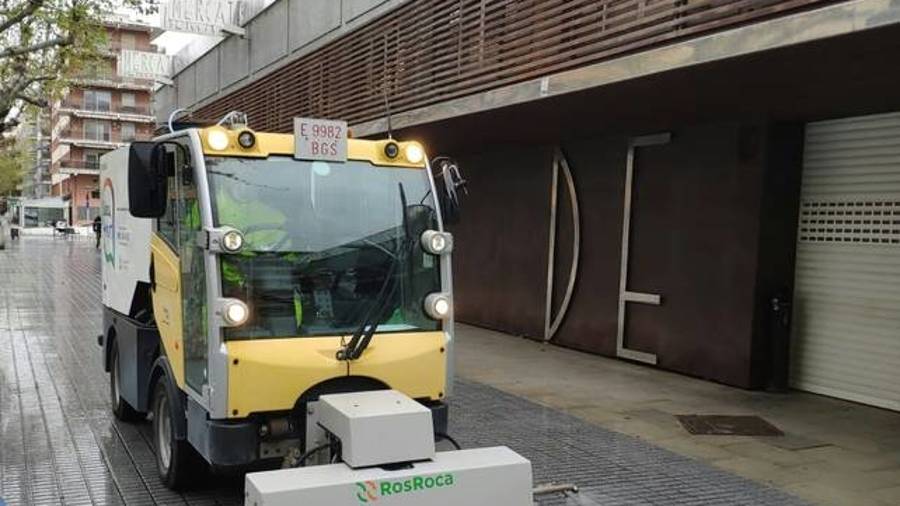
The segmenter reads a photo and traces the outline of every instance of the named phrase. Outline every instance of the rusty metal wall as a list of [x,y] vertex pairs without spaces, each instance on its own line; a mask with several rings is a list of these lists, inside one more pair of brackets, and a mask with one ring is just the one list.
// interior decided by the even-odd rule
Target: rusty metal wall
[[[744,387],[760,386],[760,364],[753,364],[754,344],[763,338],[757,335],[759,256],[765,247],[770,255],[791,248],[789,239],[762,245],[760,232],[764,187],[769,161],[766,125],[718,123],[673,128],[671,144],[642,150],[636,162],[629,262],[630,288],[663,295],[661,306],[631,305],[626,318],[626,347],[657,354],[660,367]],[[462,158],[473,192],[466,202],[466,218],[454,229],[458,246],[454,256],[457,292],[457,312],[459,320],[538,339],[543,338],[547,264],[552,143],[539,146],[508,146]],[[580,268],[571,306],[555,338],[556,344],[615,357],[627,136],[601,136],[560,142],[572,171],[579,200],[582,236]],[[572,255],[571,211],[562,189],[556,240],[554,309],[559,306]],[[771,283],[790,283],[791,262],[763,275],[780,274]],[[792,231],[794,222],[783,220],[767,226]],[[796,177],[797,168],[776,167]],[[791,205],[796,199],[789,196],[777,205]]]
[[391,12],[248,85],[195,111],[197,117],[216,118],[236,108],[249,114],[253,128],[289,132],[293,116],[334,117],[356,123],[385,116],[384,93],[390,94],[393,111],[407,110],[565,70],[576,68],[644,49],[830,3],[836,0],[418,0]]
[[456,311],[462,321],[515,334],[538,338],[543,335],[546,276],[548,252],[550,165],[552,161],[552,150],[546,146],[510,146],[466,157],[460,161],[465,166],[475,168],[466,174],[470,186],[478,189],[466,197],[463,220],[451,229],[455,236],[454,265],[454,283]]

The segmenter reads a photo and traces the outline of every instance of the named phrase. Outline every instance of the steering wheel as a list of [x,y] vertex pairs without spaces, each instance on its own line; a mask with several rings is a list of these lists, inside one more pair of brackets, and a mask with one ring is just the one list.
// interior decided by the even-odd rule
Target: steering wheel
[[284,228],[284,224],[272,223],[257,223],[241,229],[241,231],[247,241],[249,242],[249,236],[254,233],[269,231],[282,233],[283,237],[275,244],[263,251],[270,252],[279,252],[290,240],[290,236]]

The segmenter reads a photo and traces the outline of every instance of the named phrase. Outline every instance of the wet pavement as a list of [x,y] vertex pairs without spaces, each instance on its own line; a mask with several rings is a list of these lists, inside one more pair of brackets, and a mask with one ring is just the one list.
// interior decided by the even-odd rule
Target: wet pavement
[[[157,477],[148,424],[129,424],[114,420],[108,405],[108,376],[103,370],[96,341],[101,325],[99,257],[91,241],[27,237],[0,254],[0,498],[10,505],[79,504],[179,504],[184,505],[241,504],[243,480],[239,477],[210,477],[185,494],[164,489]],[[786,494],[621,434],[592,425],[558,411],[541,406],[476,382],[459,380],[451,411],[451,434],[465,447],[506,444],[530,459],[534,465],[536,482],[561,481],[577,483],[583,491],[574,499],[546,498],[545,504],[803,504]]]

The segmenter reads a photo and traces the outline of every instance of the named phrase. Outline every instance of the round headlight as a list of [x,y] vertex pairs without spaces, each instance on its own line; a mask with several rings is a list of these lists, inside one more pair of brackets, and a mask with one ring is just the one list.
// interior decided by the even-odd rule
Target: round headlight
[[240,301],[234,300],[226,303],[223,308],[223,318],[228,325],[235,326],[243,325],[248,320],[249,314],[249,309],[247,305]]
[[394,142],[390,142],[385,145],[384,152],[387,157],[391,159],[395,158],[399,155],[400,151],[399,145]]
[[425,299],[425,312],[432,318],[438,320],[443,320],[449,317],[452,307],[449,295],[442,293],[431,293]]
[[239,134],[238,138],[238,142],[242,148],[246,149],[250,149],[254,146],[256,141],[254,133],[246,130]]
[[421,237],[421,243],[424,250],[433,255],[441,255],[449,253],[452,249],[453,241],[451,234],[432,230],[426,230]]
[[232,230],[225,233],[222,237],[222,245],[223,249],[230,253],[234,253],[238,252],[242,249],[244,242],[244,238],[240,231]]
[[226,132],[221,130],[211,130],[207,136],[207,143],[210,148],[217,151],[221,151],[227,149],[229,142],[229,138]]
[[406,158],[410,163],[417,164],[421,163],[424,159],[425,155],[424,150],[420,145],[414,143],[406,146],[405,150],[405,154]]

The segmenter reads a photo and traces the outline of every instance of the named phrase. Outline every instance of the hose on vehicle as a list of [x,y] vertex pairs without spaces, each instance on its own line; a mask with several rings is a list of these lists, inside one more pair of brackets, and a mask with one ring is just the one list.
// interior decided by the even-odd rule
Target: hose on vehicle
[[306,452],[297,459],[294,463],[293,467],[302,467],[306,460],[307,460],[319,452],[332,446],[332,442],[327,442],[316,447]]
[[449,442],[454,446],[456,450],[462,450],[461,445],[452,437],[445,433],[435,433],[435,436],[440,439],[445,440]]

